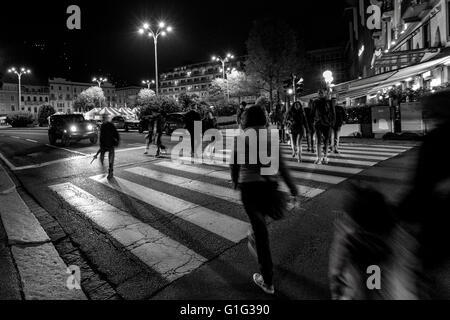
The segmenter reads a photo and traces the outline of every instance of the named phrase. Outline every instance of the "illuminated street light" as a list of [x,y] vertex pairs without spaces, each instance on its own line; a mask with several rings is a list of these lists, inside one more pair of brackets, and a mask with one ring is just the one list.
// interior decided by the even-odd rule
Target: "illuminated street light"
[[148,89],[152,88],[151,87],[151,85],[154,85],[156,83],[155,80],[150,80],[152,81],[148,80],[143,80],[142,83],[143,85],[147,85]]
[[153,39],[154,44],[155,66],[155,75],[156,95],[158,95],[159,91],[159,86],[158,63],[158,52],[157,48],[158,40],[159,36],[165,36],[169,33],[173,31],[173,28],[170,26],[166,26],[165,22],[162,21],[158,23],[158,28],[156,29],[152,29],[151,25],[148,23],[144,23],[142,27],[138,30],[139,34],[143,35],[143,34],[147,33],[148,36]]
[[231,53],[228,53],[225,58],[223,58],[220,56],[212,56],[212,61],[219,62],[222,64],[222,68],[219,70],[222,72],[223,76],[223,80],[226,81],[227,87],[227,100],[229,101],[230,98],[228,81],[226,77],[226,63],[235,58]]
[[97,86],[101,88],[102,83],[106,83],[108,80],[107,78],[99,77],[101,78],[94,77],[92,81],[93,82],[95,82],[99,85]]
[[13,73],[17,75],[18,79],[18,97],[19,97],[18,101],[19,111],[21,110],[21,79],[23,75],[31,74],[31,70],[24,67],[21,67],[19,72],[15,67],[11,67],[13,68],[7,69],[8,73]]

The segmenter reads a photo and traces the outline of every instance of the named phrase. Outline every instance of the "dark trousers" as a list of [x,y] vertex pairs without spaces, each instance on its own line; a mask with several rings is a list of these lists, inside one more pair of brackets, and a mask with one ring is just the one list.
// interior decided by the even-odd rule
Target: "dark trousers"
[[273,263],[270,248],[269,235],[266,222],[266,215],[264,211],[266,207],[261,199],[265,192],[270,192],[267,188],[267,184],[263,182],[256,182],[254,183],[245,183],[240,186],[243,204],[250,221],[252,228],[251,236],[249,237],[250,245],[255,246],[258,258],[258,261],[262,275],[266,284],[271,286],[273,283]]
[[101,148],[100,157],[100,161],[103,167],[104,163],[105,154],[108,152],[109,168],[109,169],[112,173],[114,167],[115,155],[115,148],[113,147],[109,147],[111,148]]
[[[156,137],[157,154],[159,154],[161,149],[165,150],[165,146],[162,145],[162,137],[163,133],[155,133]],[[149,133],[146,138],[147,138],[147,144],[146,149],[148,150],[150,146],[153,141],[153,137],[154,133]]]

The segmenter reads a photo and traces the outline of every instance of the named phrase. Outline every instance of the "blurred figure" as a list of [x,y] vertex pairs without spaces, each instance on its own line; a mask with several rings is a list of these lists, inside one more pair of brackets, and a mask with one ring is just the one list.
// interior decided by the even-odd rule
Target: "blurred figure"
[[240,128],[241,124],[242,116],[247,106],[247,104],[244,100],[240,105],[237,113],[237,123]]
[[120,137],[118,132],[116,128],[109,120],[109,116],[105,114],[103,116],[103,122],[100,128],[100,161],[103,167],[104,165],[104,160],[106,152],[108,152],[109,168],[107,179],[112,179],[113,177],[114,166],[115,156],[115,148],[118,147],[120,141]]
[[332,151],[336,154],[340,153],[339,152],[340,135],[342,127],[346,122],[347,121],[347,117],[346,112],[344,107],[336,104],[336,100],[334,98],[332,101],[333,106],[335,110],[335,121],[332,129],[333,139]]
[[450,204],[450,168],[448,158],[444,154],[450,138],[450,91],[446,90],[424,98],[422,102],[426,118],[434,121],[436,128],[426,136],[419,152],[418,162],[415,176],[412,182],[412,187],[402,204],[400,212],[400,218],[410,225],[411,234],[415,236],[419,244],[417,256],[423,267],[421,275],[426,280],[425,288],[421,294],[421,298],[438,299],[450,299],[450,284],[449,280],[450,260],[450,251],[448,247],[450,240],[450,216],[449,212]]
[[286,143],[286,136],[285,117],[286,112],[285,107],[280,104],[277,104],[275,108],[275,123],[279,131],[280,137],[280,142],[282,143]]
[[147,155],[151,144],[154,143],[157,147],[156,157],[159,157],[161,153],[161,150],[165,150],[166,148],[162,143],[162,137],[164,129],[165,123],[165,112],[153,112],[149,120],[148,131],[146,138],[147,143],[146,145],[146,149],[144,154]]
[[313,103],[312,112],[314,119],[314,125],[317,137],[317,158],[314,164],[329,164],[328,155],[331,137],[331,133],[332,127],[335,122],[334,108],[332,108],[330,101],[326,98],[324,90],[319,90],[319,98]]
[[314,120],[314,116],[312,112],[313,100],[311,100],[306,108],[304,108],[307,122],[307,129],[306,133],[307,137],[307,151],[313,153],[315,153],[315,131]]
[[[235,164],[231,165],[231,174],[234,187],[241,190],[242,201],[245,209],[250,221],[252,228],[249,232],[248,243],[249,249],[252,254],[257,257],[260,267],[260,273],[254,274],[253,281],[265,292],[273,295],[275,291],[273,281],[273,263],[270,249],[269,236],[266,219],[270,217],[274,219],[280,219],[282,216],[287,204],[283,193],[278,191],[278,181],[277,176],[265,176],[261,175],[261,170],[264,166],[260,162],[258,158],[258,164],[237,164],[237,148],[235,148],[234,154]],[[243,115],[242,122],[243,131],[254,130],[267,129],[267,136],[261,136],[257,133],[258,145],[260,145],[262,139],[266,140],[268,145],[268,150],[271,150],[270,130],[268,130],[267,120],[265,111],[260,106],[256,105],[247,109]],[[298,191],[290,176],[281,156],[278,145],[279,173],[288,186],[293,197],[296,199],[298,195]],[[249,140],[245,139],[246,152],[245,159],[249,162]]]
[[[417,261],[414,255],[414,251],[417,246],[415,240],[407,233],[402,225],[395,217],[395,208],[386,202],[382,194],[369,187],[353,186],[352,195],[347,201],[345,207],[345,216],[336,225],[335,237],[330,253],[329,275],[332,298],[337,300],[414,300],[418,298],[419,286],[417,279]],[[370,275],[367,271],[374,267],[379,268],[380,274],[380,287],[375,289],[369,287],[368,282]]]
[[307,126],[307,122],[305,113],[302,104],[299,102],[295,102],[289,110],[286,115],[285,122],[288,129],[290,133],[291,143],[293,154],[292,153],[293,158],[297,158],[298,162],[300,163],[302,159],[302,147],[301,143]]
[[200,137],[195,136],[195,125],[196,121],[201,123],[202,119],[200,114],[196,106],[194,106],[186,113],[184,118],[185,124],[185,129],[189,132],[190,136],[191,146],[191,157],[194,158],[195,156],[195,149],[198,144],[202,142],[198,140]]

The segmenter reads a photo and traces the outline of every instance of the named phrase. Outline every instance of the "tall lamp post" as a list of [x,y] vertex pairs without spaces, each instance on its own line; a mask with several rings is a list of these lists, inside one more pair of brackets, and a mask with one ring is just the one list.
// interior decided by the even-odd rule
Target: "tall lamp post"
[[155,85],[156,84],[155,80],[144,80],[143,79],[142,84],[147,86],[149,90],[151,89],[151,85]]
[[94,77],[92,81],[93,82],[95,82],[99,85],[97,86],[101,88],[102,83],[106,83],[108,80],[107,78],[99,77],[101,78]]
[[165,22],[159,22],[159,23],[156,29],[152,28],[149,23],[144,23],[142,27],[138,30],[141,35],[147,34],[151,38],[153,38],[154,45],[155,63],[155,75],[156,95],[158,95],[159,89],[158,65],[158,52],[157,48],[158,40],[159,36],[166,36],[168,32],[169,33],[173,31],[171,26],[166,26]]
[[227,89],[227,99],[229,102],[230,97],[229,90],[228,81],[226,78],[226,62],[227,64],[230,60],[234,59],[234,55],[233,55],[230,53],[228,53],[225,58],[223,58],[219,56],[214,56],[212,57],[212,61],[219,62],[222,64],[222,68],[223,80],[226,81]]
[[21,111],[21,79],[23,75],[31,74],[31,70],[24,67],[21,68],[20,71],[14,67],[13,67],[9,69],[8,68],[8,73],[13,73],[17,75],[18,79],[18,96],[19,100],[18,101],[19,111]]

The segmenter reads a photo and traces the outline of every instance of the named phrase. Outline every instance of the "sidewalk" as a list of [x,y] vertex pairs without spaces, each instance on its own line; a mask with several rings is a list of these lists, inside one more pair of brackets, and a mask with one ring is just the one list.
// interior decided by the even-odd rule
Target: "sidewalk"
[[13,181],[4,168],[0,164],[0,222],[0,264],[2,268],[0,275],[0,300],[86,300],[86,295],[80,290],[70,290],[66,283],[70,275],[67,266],[58,254],[49,237],[20,195]]

